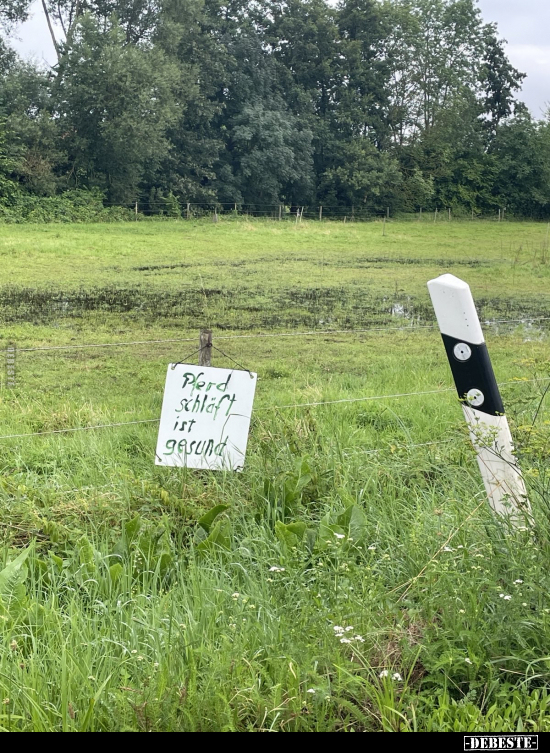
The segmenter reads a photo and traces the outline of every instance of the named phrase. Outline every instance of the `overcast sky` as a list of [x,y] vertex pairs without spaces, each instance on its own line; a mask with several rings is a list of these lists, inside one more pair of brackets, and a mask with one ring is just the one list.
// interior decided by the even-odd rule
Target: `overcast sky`
[[[507,51],[512,64],[527,75],[521,95],[535,117],[540,118],[550,106],[550,0],[478,0],[485,22],[497,22],[500,35],[508,41]],[[41,12],[40,1],[35,1],[31,19],[18,28],[17,38],[12,43],[23,56],[33,57],[39,61],[44,60],[51,64],[56,59],[46,24]]]

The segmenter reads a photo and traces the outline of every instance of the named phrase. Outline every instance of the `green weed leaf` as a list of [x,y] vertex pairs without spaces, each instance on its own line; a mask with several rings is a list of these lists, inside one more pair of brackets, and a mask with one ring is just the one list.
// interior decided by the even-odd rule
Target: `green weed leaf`
[[215,519],[226,510],[230,507],[227,505],[221,504],[216,506],[210,510],[203,516],[198,520],[198,524],[203,528],[208,534]]
[[32,547],[28,547],[6,566],[0,573],[0,601],[2,606],[7,613],[12,616],[25,606],[26,596],[26,590],[24,584],[27,574],[27,570],[26,561],[31,551]]

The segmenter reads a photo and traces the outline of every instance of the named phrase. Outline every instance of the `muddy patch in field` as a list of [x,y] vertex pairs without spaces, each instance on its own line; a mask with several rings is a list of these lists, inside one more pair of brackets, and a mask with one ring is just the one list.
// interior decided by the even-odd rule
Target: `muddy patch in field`
[[[218,259],[214,261],[200,261],[145,265],[130,267],[128,271],[133,271],[157,274],[169,273],[175,270],[192,269],[200,269],[214,264],[216,267],[235,268],[256,267],[271,263],[280,264],[306,263],[324,267],[341,268],[353,268],[362,269],[387,265],[408,265],[438,267],[464,267],[475,268],[494,265],[496,260],[484,259],[464,259],[381,257],[362,257],[348,260],[326,258],[326,252],[319,251],[318,255],[313,251],[310,256],[295,256],[291,254],[266,257],[255,257],[250,259],[237,261]],[[121,271],[120,268],[108,267],[114,270]],[[507,260],[498,260],[499,263]]]

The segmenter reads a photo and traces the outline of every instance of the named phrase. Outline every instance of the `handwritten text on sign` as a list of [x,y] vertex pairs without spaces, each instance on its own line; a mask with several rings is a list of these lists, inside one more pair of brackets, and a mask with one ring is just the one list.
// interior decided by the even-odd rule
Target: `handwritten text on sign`
[[156,452],[156,464],[161,465],[208,469],[241,470],[244,464],[257,375],[249,372],[182,364],[169,364],[167,373]]

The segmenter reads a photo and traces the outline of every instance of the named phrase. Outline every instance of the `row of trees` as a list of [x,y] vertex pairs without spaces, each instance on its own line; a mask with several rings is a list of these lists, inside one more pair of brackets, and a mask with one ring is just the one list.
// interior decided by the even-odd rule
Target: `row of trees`
[[[48,71],[19,59],[4,40],[0,48],[0,199],[5,205],[23,195],[50,196],[75,187],[100,190],[108,202],[123,204],[173,195],[183,201],[349,205],[409,210],[447,205],[457,211],[491,211],[501,206],[516,214],[542,217],[550,214],[550,123],[535,120],[515,97],[524,76],[509,63],[495,25],[483,23],[474,0],[342,0],[336,5],[316,0],[45,0],[42,5],[57,53],[57,63]],[[5,31],[26,16],[30,0],[4,0],[0,5],[0,23]]]

